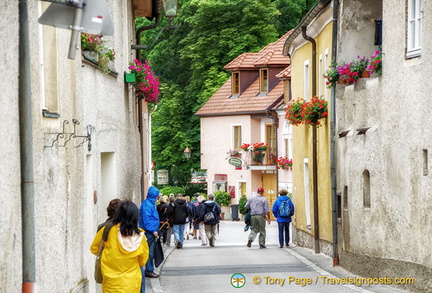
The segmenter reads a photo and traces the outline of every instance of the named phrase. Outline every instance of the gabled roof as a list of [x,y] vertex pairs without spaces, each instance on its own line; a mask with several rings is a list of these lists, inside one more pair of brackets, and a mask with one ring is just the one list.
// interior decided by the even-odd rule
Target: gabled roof
[[281,79],[286,79],[291,77],[291,65],[289,66],[275,76],[278,78]]
[[[246,90],[237,96],[232,96],[231,91],[231,79],[230,77],[203,106],[197,111],[195,115],[202,116],[239,115],[263,114],[268,110],[280,105],[283,101],[283,82],[279,81],[267,94],[260,94],[259,85],[259,78],[253,81]],[[227,71],[249,71],[253,70],[257,71],[263,67],[281,68],[281,73],[278,74],[277,79],[282,74],[282,79],[287,78],[290,74],[287,68],[290,64],[290,59],[282,55],[282,51],[286,40],[292,31],[290,31],[275,42],[269,44],[257,53],[244,53],[240,55],[224,67]]]
[[244,53],[240,55],[223,67],[228,71],[247,70],[255,70],[260,67],[265,67],[288,66],[291,60],[282,54],[284,44],[290,34],[291,34],[292,30],[284,35],[276,41],[267,45],[257,53]]
[[253,82],[251,86],[240,96],[236,97],[231,97],[231,77],[196,113],[196,115],[201,116],[239,115],[263,113],[268,109],[274,108],[281,101],[283,101],[283,83],[281,82],[275,86],[272,90],[265,95],[259,95],[259,79]]

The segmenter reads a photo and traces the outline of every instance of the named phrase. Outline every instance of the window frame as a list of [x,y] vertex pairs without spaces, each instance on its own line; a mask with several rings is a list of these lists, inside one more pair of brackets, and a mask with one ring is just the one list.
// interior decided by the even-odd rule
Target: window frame
[[233,125],[232,128],[232,133],[233,133],[232,137],[233,141],[232,143],[233,149],[238,150],[239,150],[241,145],[242,145],[242,126],[240,125]]
[[406,49],[407,51],[406,56],[409,58],[419,57],[421,54],[422,29],[422,0],[408,0],[407,10],[407,40]]
[[269,89],[269,88],[268,69],[266,68],[262,68],[264,69],[260,69],[260,93],[267,93]]
[[232,95],[234,95],[236,96],[240,94],[240,72],[238,71],[234,71],[233,73],[232,71],[232,76],[231,91]]
[[310,64],[309,60],[305,60],[304,63],[304,99],[305,101],[309,101],[310,99],[309,95],[310,91],[309,89],[310,83]]

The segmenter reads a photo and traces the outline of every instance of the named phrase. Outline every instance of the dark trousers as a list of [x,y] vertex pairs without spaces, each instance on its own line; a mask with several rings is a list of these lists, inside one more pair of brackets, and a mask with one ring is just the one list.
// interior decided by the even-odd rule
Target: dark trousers
[[[279,244],[282,246],[284,244],[284,240],[285,240],[285,244],[289,244],[290,240],[289,232],[289,228],[290,222],[278,222],[279,241]],[[285,236],[284,238],[284,234],[285,232]]]
[[149,248],[149,257],[147,262],[145,271],[146,273],[155,271],[154,270],[154,255],[155,245],[156,239],[153,233],[147,232],[145,232]]

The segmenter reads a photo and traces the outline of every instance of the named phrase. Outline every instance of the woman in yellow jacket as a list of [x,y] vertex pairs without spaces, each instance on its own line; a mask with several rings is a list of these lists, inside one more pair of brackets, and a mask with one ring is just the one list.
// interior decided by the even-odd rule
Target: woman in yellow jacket
[[[101,269],[103,278],[102,287],[104,293],[139,293],[141,288],[142,276],[140,266],[145,266],[148,258],[149,248],[143,230],[138,228],[139,210],[135,203],[128,201],[121,201],[113,218],[113,225],[108,235],[108,238],[104,245],[101,260]],[[99,247],[105,227],[98,231],[89,250],[97,256]]]

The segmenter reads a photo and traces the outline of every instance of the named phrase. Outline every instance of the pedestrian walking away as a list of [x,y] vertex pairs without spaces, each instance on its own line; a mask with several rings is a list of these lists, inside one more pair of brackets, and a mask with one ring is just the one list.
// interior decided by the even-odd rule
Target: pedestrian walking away
[[175,242],[176,246],[178,249],[183,248],[185,226],[187,219],[190,215],[189,214],[189,209],[185,199],[180,195],[178,195],[174,202],[173,221],[173,230]]
[[167,243],[167,239],[168,231],[170,227],[169,218],[171,216],[172,212],[172,208],[167,201],[167,197],[162,195],[159,199],[159,204],[157,205],[157,209],[159,216],[160,225],[159,226],[159,235],[162,239],[162,243],[165,244]]
[[245,208],[249,208],[251,217],[251,224],[249,238],[247,245],[247,247],[251,247],[252,242],[254,241],[259,233],[259,245],[260,249],[266,248],[265,244],[266,236],[266,218],[269,225],[271,223],[270,218],[270,210],[269,205],[267,200],[264,196],[264,189],[260,187],[257,191],[257,195],[255,195],[248,199],[247,203],[245,204]]
[[290,240],[289,231],[289,227],[292,220],[291,218],[294,214],[294,206],[291,200],[290,195],[286,189],[279,190],[280,195],[275,202],[272,209],[272,213],[277,220],[278,226],[278,230],[279,242],[280,248],[283,248],[284,242],[288,248]]
[[200,195],[199,195],[197,199],[199,203],[199,204],[197,207],[197,212],[195,217],[194,222],[198,224],[199,230],[199,237],[202,243],[201,244],[202,246],[206,246],[208,242],[207,239],[207,237],[205,231],[205,226],[204,222],[200,219],[201,210],[204,206],[205,199],[204,196]]
[[[146,269],[142,268],[143,274],[143,281],[144,277],[155,278],[160,276],[154,272],[154,260],[156,239],[158,235],[160,223],[159,216],[156,206],[156,200],[159,195],[159,191],[155,186],[150,186],[148,190],[147,197],[142,203],[140,209],[140,216],[139,225],[145,232],[149,248],[149,257],[147,262],[145,268]],[[145,280],[143,282],[143,288],[145,285]]]
[[217,226],[220,220],[221,209],[219,205],[214,201],[214,194],[208,195],[208,200],[204,202],[202,209],[200,211],[200,220],[204,222],[206,235],[209,241],[209,246],[214,247],[216,239],[217,230]]
[[[139,210],[136,204],[130,201],[121,201],[112,220],[113,225],[109,231],[107,240],[104,244],[101,260],[102,282],[102,292],[109,293],[119,292],[118,288],[122,288],[122,292],[139,293],[142,281],[142,275],[140,267],[145,265],[148,258],[148,245],[143,230],[138,227],[139,214]],[[106,227],[102,227],[97,233],[91,245],[90,250],[94,255],[98,254],[104,231]]]

